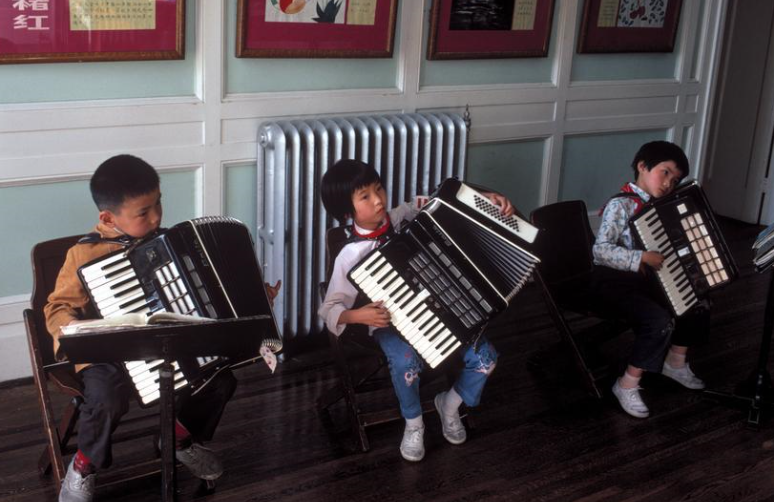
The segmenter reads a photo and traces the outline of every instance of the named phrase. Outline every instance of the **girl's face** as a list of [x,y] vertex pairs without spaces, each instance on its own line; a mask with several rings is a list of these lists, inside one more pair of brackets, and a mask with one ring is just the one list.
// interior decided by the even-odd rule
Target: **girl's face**
[[356,189],[352,195],[352,205],[354,209],[353,219],[358,226],[365,229],[374,230],[378,228],[384,221],[386,212],[386,192],[380,183],[376,182],[367,186]]

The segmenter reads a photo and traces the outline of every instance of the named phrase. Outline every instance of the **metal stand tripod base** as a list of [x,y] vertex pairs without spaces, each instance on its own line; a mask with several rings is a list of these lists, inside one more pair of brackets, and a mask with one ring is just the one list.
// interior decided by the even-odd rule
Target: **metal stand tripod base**
[[768,358],[771,347],[772,335],[774,328],[774,272],[769,270],[770,278],[764,315],[764,325],[756,369],[750,375],[746,381],[740,383],[733,394],[723,393],[712,391],[704,391],[707,397],[726,405],[742,409],[748,409],[747,425],[753,428],[758,428],[764,412],[774,410],[774,390],[768,368]]
[[161,396],[160,402],[161,410],[160,416],[162,471],[162,502],[173,502],[177,500],[177,493],[175,463],[174,394],[174,384],[173,380],[174,370],[171,360],[165,359],[159,371],[160,392]]
[[768,372],[756,373],[750,375],[747,381],[740,383],[734,393],[726,393],[709,390],[704,392],[705,396],[724,405],[742,410],[747,412],[747,426],[754,429],[758,429],[765,413],[774,411],[774,388],[772,388],[771,378]]

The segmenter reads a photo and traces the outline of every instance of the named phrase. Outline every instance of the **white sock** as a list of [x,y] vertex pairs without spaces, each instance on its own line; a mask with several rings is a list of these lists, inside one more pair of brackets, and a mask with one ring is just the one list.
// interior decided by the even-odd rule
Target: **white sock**
[[406,419],[406,428],[409,429],[421,428],[424,427],[423,419],[422,415],[417,416],[419,417],[408,419]]
[[444,414],[451,415],[455,413],[459,408],[463,401],[462,397],[457,393],[453,386],[449,391],[447,391],[444,397],[442,405]]
[[670,349],[668,353],[666,358],[666,362],[671,368],[678,369],[684,367],[686,363],[686,354],[681,354],[677,353]]
[[619,385],[623,388],[631,389],[639,386],[639,383],[642,377],[636,377],[631,375],[626,371],[619,379]]

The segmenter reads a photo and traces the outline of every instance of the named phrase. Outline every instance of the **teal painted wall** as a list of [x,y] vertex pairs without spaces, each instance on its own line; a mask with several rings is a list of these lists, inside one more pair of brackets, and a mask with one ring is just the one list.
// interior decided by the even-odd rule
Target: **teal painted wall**
[[[55,238],[89,232],[97,222],[97,212],[89,192],[87,180],[63,182],[0,188],[0,226],[6,236],[0,245],[0,278],[0,297],[27,293],[32,291],[32,275],[30,261],[30,251],[36,243]],[[198,171],[185,171],[160,174],[164,213],[163,225],[168,226],[195,217],[198,187]]]
[[539,205],[543,154],[545,142],[541,140],[508,143],[473,145],[469,150],[467,180],[496,190],[506,195],[515,207],[524,214],[527,214]]
[[666,131],[656,130],[588,136],[565,137],[562,163],[559,194],[559,200],[584,200],[590,211],[601,207],[610,196],[618,192],[624,183],[634,180],[631,162],[640,146],[646,142],[666,139]]
[[400,21],[396,27],[393,58],[346,59],[285,59],[263,58],[235,58],[236,22],[236,0],[227,0],[226,19],[226,75],[225,86],[227,94],[241,93],[347,89],[378,88],[396,88],[398,54],[400,54]]
[[235,164],[225,167],[225,209],[226,215],[239,219],[249,228],[254,240],[256,239],[255,231],[257,206],[256,187],[257,180],[256,165],[252,164]]
[[196,13],[195,2],[190,2],[186,11],[186,22],[185,59],[169,61],[107,62],[0,65],[0,103],[30,103],[60,101],[187,96],[194,96],[196,30]]
[[[21,65],[0,65],[0,104],[48,102],[95,99],[193,96],[195,87],[196,1],[189,2],[186,17],[186,59],[182,61]],[[0,188],[0,228],[15,239],[4,239],[0,264],[0,297],[30,291],[29,251],[34,243],[59,236],[85,232],[93,225],[95,215],[85,180]],[[382,59],[235,59],[236,0],[226,0],[225,55],[224,77],[226,93],[242,93],[365,88],[394,88],[397,81],[401,25],[397,27],[394,57]],[[560,185],[560,199],[582,198],[592,207],[599,205],[629,177],[628,165],[638,146],[647,140],[665,138],[665,130],[565,138]],[[468,180],[502,189],[525,214],[538,205],[544,149],[543,139],[505,143],[470,145]],[[441,86],[551,83],[552,60],[557,47],[559,1],[556,5],[548,57],[493,60],[448,61],[425,61],[427,25],[423,26],[424,37],[419,80],[422,87]],[[664,54],[624,54],[574,55],[572,81],[584,81],[671,78],[675,73],[677,52]],[[223,186],[226,213],[245,222],[254,232],[256,203],[254,163],[226,166]],[[162,175],[167,225],[196,216],[199,172],[189,171]],[[401,1],[400,8],[420,10],[418,5]],[[424,0],[420,5],[429,10],[431,0]],[[40,201],[59,201],[55,207]]]

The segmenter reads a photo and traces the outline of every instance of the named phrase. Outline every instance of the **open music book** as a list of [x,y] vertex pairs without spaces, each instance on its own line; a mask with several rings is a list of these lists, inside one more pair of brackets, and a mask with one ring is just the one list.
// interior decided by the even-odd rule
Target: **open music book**
[[[61,327],[63,336],[100,331],[128,329],[151,325],[182,323],[204,323],[218,321],[215,319],[161,311],[148,316],[140,313],[132,313],[119,315],[107,318],[82,321],[77,323]],[[271,339],[264,339],[258,352],[273,374],[277,366],[277,358],[274,352],[279,351],[281,347],[277,348]]]
[[172,323],[196,323],[211,322],[215,319],[161,311],[148,316],[142,313],[134,313],[124,314],[102,319],[87,320],[61,327],[62,335],[69,335],[88,332],[141,327],[141,326]]

